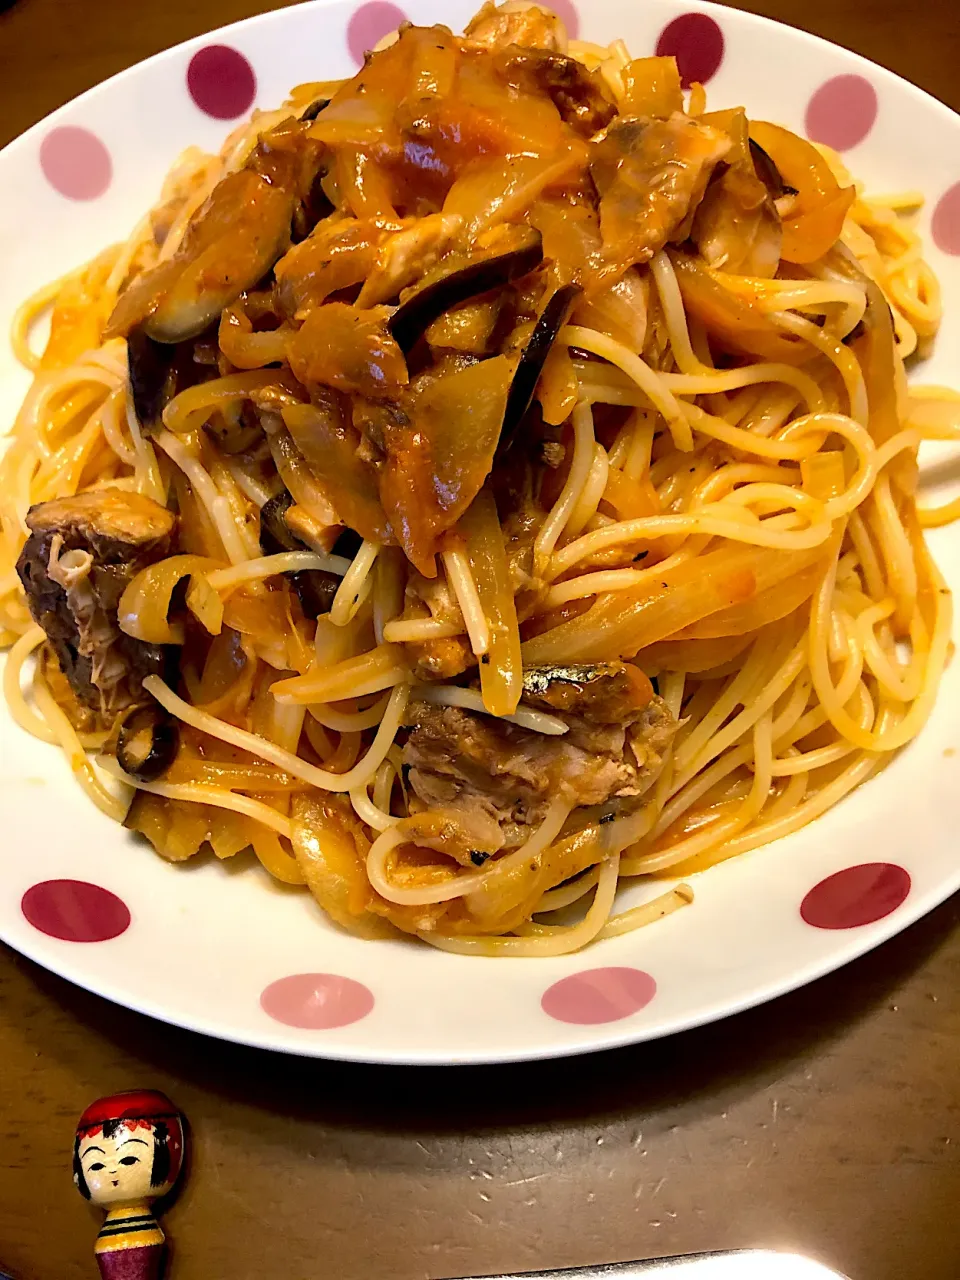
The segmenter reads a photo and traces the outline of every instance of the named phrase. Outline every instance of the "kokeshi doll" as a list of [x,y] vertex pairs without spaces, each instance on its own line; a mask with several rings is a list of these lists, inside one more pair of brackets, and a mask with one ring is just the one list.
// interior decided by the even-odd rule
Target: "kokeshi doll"
[[85,1110],[77,1125],[73,1164],[74,1180],[81,1194],[107,1212],[94,1248],[101,1276],[106,1280],[156,1280],[161,1274],[165,1249],[164,1236],[151,1209],[152,1202],[170,1191],[181,1171],[184,1153],[184,1119],[165,1095],[155,1090],[129,1091],[100,1099]]

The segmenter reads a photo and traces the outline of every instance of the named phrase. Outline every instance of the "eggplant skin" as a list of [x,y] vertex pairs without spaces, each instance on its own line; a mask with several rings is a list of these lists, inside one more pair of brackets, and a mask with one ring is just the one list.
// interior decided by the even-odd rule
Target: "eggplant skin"
[[511,80],[529,84],[531,88],[549,97],[566,124],[582,137],[589,138],[608,126],[619,111],[599,71],[590,71],[583,63],[568,55],[543,49],[515,47],[501,55],[503,68]]
[[[266,556],[283,552],[307,549],[305,544],[291,532],[285,521],[285,513],[293,504],[292,496],[285,488],[265,503],[260,514],[260,548]],[[329,612],[341,580],[334,574],[321,570],[300,570],[287,574],[296,593],[305,616],[311,620]]]
[[[180,740],[178,721],[154,701],[132,709],[121,722],[117,741],[116,758],[124,772],[142,782],[151,783],[164,775],[176,757]],[[146,727],[150,733],[150,746],[146,754],[139,759],[131,753],[131,738]]]
[[526,244],[498,255],[485,257],[461,266],[421,288],[400,304],[388,322],[388,328],[404,355],[408,354],[433,322],[452,307],[521,278],[537,268],[543,260],[542,244],[538,235]]
[[499,448],[501,455],[512,447],[522,422],[530,406],[546,359],[577,298],[581,292],[578,286],[571,284],[557,289],[548,301],[536,324],[513,377],[505,408]]
[[317,118],[320,114],[330,103],[330,99],[321,97],[314,100],[304,109],[299,118],[301,122],[311,122]]
[[293,504],[293,499],[288,490],[283,489],[264,504],[260,512],[260,545],[264,555],[304,549],[304,545],[289,529],[284,518],[286,512]]
[[160,425],[163,410],[170,397],[172,378],[177,357],[177,346],[158,342],[147,335],[142,326],[136,326],[127,336],[128,369],[135,414],[142,430],[149,433]]
[[784,183],[783,179],[775,163],[768,153],[752,138],[749,138],[749,145],[751,156],[757,176],[764,185],[772,199],[776,200],[786,195],[798,195],[797,189]]
[[523,674],[523,698],[526,703],[551,712],[578,716],[591,723],[633,723],[654,698],[651,683],[638,668],[618,660],[597,663],[556,664],[526,667]]

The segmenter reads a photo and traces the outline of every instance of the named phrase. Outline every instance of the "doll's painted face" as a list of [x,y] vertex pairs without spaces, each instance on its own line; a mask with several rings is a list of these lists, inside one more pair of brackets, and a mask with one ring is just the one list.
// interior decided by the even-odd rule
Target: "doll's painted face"
[[121,1122],[115,1127],[109,1124],[88,1136],[80,1137],[78,1155],[83,1177],[93,1202],[103,1207],[156,1198],[169,1188],[169,1183],[152,1184],[156,1143],[156,1133],[153,1126],[142,1122],[129,1126]]

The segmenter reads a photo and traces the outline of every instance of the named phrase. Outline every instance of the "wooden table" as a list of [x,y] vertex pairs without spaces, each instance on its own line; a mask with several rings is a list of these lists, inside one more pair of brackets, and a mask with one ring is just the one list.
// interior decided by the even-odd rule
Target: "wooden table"
[[[954,900],[870,957],[763,1009],[661,1043],[563,1063],[454,1071],[364,1068],[291,1059],[217,1043],[112,1007],[0,948],[0,1261],[21,1280],[70,1280],[91,1275],[95,1217],[71,1187],[68,1155],[76,1116],[93,1097],[135,1084],[167,1090],[192,1119],[195,1155],[185,1190],[165,1219],[176,1248],[171,1280],[313,1280],[414,1280],[744,1246],[791,1247],[817,1256],[859,1280],[955,1280],[960,1273],[960,1093],[956,1055],[960,1036],[960,901]],[[0,18],[0,143],[98,80],[172,43],[275,4],[244,0],[174,0],[142,6],[122,0],[22,0]],[[746,6],[856,48],[960,108],[960,28],[955,0],[929,0],[909,15],[900,0],[757,0]]]

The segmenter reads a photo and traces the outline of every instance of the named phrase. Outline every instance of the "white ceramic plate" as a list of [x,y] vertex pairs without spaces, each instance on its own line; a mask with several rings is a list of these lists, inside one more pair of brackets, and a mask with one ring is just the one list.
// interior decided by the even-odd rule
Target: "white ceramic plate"
[[[95,811],[72,780],[60,755],[0,719],[0,938],[40,964],[121,1004],[215,1036],[307,1055],[395,1063],[487,1062],[562,1055],[653,1038],[755,1005],[836,968],[904,928],[960,887],[958,770],[960,739],[960,664],[953,663],[929,727],[886,771],[805,831],[697,877],[695,905],[650,928],[556,960],[485,960],[442,954],[416,943],[355,941],[328,924],[305,892],[285,890],[244,855],[225,865],[210,857],[177,867],[166,864]],[[294,83],[352,73],[356,54],[405,16],[393,4],[316,1],[250,20],[178,47],[116,77],[63,108],[0,153],[1,330],[25,295],[125,234],[153,201],[169,164],[190,143],[215,150],[236,116],[279,103]],[[745,104],[752,116],[827,133],[874,192],[917,187],[929,198],[922,219],[930,261],[942,282],[947,317],[924,380],[957,381],[960,323],[960,119],[924,93],[847,51],[748,14],[679,0],[582,0],[580,14],[565,0],[556,6],[591,40],[625,39],[634,54],[681,50],[693,75],[707,75],[712,106]],[[474,8],[472,0],[404,0],[406,15],[418,22],[442,21],[459,30]],[[0,421],[11,422],[28,381],[5,350],[0,355]],[[960,588],[960,529],[936,532],[933,547],[955,590]],[[819,902],[840,928],[815,927],[803,918],[800,905],[813,886],[840,871]],[[38,923],[66,935],[114,932],[109,940],[78,942],[44,933]],[[60,880],[84,882],[88,889],[52,888]]]

